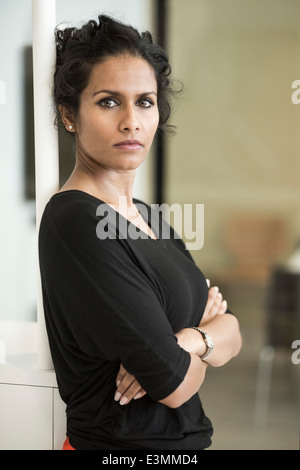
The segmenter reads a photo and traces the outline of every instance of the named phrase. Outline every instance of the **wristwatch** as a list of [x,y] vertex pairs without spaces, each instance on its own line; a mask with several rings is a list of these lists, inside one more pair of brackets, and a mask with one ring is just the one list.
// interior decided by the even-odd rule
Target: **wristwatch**
[[213,341],[210,335],[204,331],[197,327],[194,327],[194,326],[190,328],[192,328],[198,331],[202,336],[205,343],[207,347],[207,349],[204,355],[200,357],[200,359],[205,360],[209,355],[212,351],[214,347]]

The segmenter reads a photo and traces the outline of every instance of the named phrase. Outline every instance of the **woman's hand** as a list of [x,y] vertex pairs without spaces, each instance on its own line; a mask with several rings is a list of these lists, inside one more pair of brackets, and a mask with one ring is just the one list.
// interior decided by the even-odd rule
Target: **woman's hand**
[[120,403],[120,405],[124,405],[128,403],[133,399],[137,399],[143,397],[146,393],[141,387],[140,385],[133,375],[126,371],[122,364],[121,365],[119,371],[116,378],[116,383],[117,389],[115,393],[114,399]]
[[[225,313],[227,309],[227,304],[226,300],[223,300],[223,296],[219,291],[219,287],[213,287],[209,289],[208,298],[205,310],[199,326],[203,326],[204,325],[213,319],[216,315],[220,315]],[[208,286],[210,281],[207,280]]]

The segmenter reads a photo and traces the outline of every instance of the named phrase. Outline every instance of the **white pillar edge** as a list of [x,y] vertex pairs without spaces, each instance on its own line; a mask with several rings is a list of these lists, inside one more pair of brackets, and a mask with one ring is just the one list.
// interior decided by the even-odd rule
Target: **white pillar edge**
[[[54,31],[56,24],[56,7],[55,0],[32,0],[32,22],[33,44],[33,74],[34,96],[34,125],[35,147],[35,173],[36,195],[36,222],[37,244],[41,218],[46,204],[50,198],[59,189],[59,166],[58,143],[58,133],[54,126],[54,117],[52,99],[52,86],[56,57],[56,50],[54,36]],[[53,369],[53,365],[46,330],[41,289],[39,263],[37,263],[37,286],[38,290],[37,301],[38,347],[38,369]]]

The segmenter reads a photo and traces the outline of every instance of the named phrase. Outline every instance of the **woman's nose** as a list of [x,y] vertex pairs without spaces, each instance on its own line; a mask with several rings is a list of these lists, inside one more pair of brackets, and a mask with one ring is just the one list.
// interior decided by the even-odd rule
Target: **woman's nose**
[[120,130],[125,131],[135,132],[141,128],[139,120],[137,116],[136,109],[132,106],[128,106],[124,111],[120,123]]

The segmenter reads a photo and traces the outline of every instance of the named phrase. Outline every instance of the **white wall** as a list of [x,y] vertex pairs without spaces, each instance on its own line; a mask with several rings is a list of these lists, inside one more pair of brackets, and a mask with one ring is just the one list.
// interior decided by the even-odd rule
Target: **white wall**
[[[24,197],[24,160],[25,156],[24,145],[24,93],[23,48],[32,44],[31,0],[0,0],[0,83],[1,87],[0,106],[0,175],[1,179],[0,190],[0,319],[21,320],[34,320],[36,316],[36,259],[35,206],[33,201],[26,201]],[[109,13],[141,30],[152,29],[152,0],[85,0],[57,0],[57,23],[67,22],[77,26],[90,19],[97,19],[97,15],[104,12]],[[151,188],[149,182],[150,167],[148,161],[139,172],[135,187],[135,197],[147,199]]]
[[24,104],[23,81],[23,48],[31,44],[31,0],[15,0],[8,2],[4,0],[0,0],[0,79],[5,83],[5,102],[0,105],[0,175],[1,179],[0,190],[0,279],[0,318],[16,319],[32,319],[35,314],[35,280],[36,276],[35,263],[35,250],[34,203],[25,201],[23,196],[24,186]]

